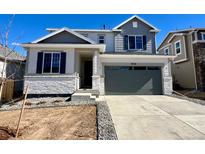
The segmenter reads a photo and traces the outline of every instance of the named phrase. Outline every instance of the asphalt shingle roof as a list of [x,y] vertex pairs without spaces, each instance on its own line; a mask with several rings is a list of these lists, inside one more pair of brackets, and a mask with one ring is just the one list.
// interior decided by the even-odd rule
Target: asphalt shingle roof
[[4,60],[5,56],[9,54],[8,59],[9,60],[17,60],[24,61],[26,58],[25,57],[20,55],[20,54],[15,51],[10,50],[12,49],[7,48],[7,51],[5,47],[2,47],[0,44],[0,58],[3,58]]

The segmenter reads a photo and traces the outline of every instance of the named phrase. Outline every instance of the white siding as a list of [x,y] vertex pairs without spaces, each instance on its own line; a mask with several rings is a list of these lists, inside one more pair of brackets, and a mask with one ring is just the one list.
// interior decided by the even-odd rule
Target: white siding
[[57,51],[62,52],[66,52],[66,74],[70,74],[74,73],[75,69],[75,53],[74,49],[61,50],[57,49],[46,49],[48,50],[42,49],[30,49],[28,52],[27,68],[26,70],[27,70],[26,74],[36,74],[37,60],[38,51],[39,52],[45,51],[48,52]]

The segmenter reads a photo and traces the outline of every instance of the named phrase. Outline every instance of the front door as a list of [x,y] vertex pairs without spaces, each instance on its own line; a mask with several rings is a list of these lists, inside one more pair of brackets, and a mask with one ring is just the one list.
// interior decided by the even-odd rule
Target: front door
[[84,61],[84,84],[83,88],[92,88],[92,73],[93,75],[92,69],[93,65],[92,67],[92,61]]

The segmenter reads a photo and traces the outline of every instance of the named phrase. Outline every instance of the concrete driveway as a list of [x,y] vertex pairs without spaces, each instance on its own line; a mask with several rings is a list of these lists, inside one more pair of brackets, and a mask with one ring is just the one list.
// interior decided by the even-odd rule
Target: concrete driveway
[[153,139],[205,139],[205,106],[200,105],[188,101],[167,96],[142,96],[124,95],[126,96],[118,95],[113,96],[103,96],[107,102],[111,112],[117,134],[119,139],[148,139],[146,140]]

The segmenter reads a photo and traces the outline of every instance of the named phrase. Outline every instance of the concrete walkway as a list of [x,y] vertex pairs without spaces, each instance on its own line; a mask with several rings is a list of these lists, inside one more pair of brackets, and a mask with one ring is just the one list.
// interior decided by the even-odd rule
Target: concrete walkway
[[188,101],[166,96],[136,96],[130,95],[132,96],[124,95],[126,96],[118,95],[113,96],[104,96],[104,98],[107,102],[110,109],[118,137],[118,139],[155,139],[205,139],[205,106],[193,103]]

